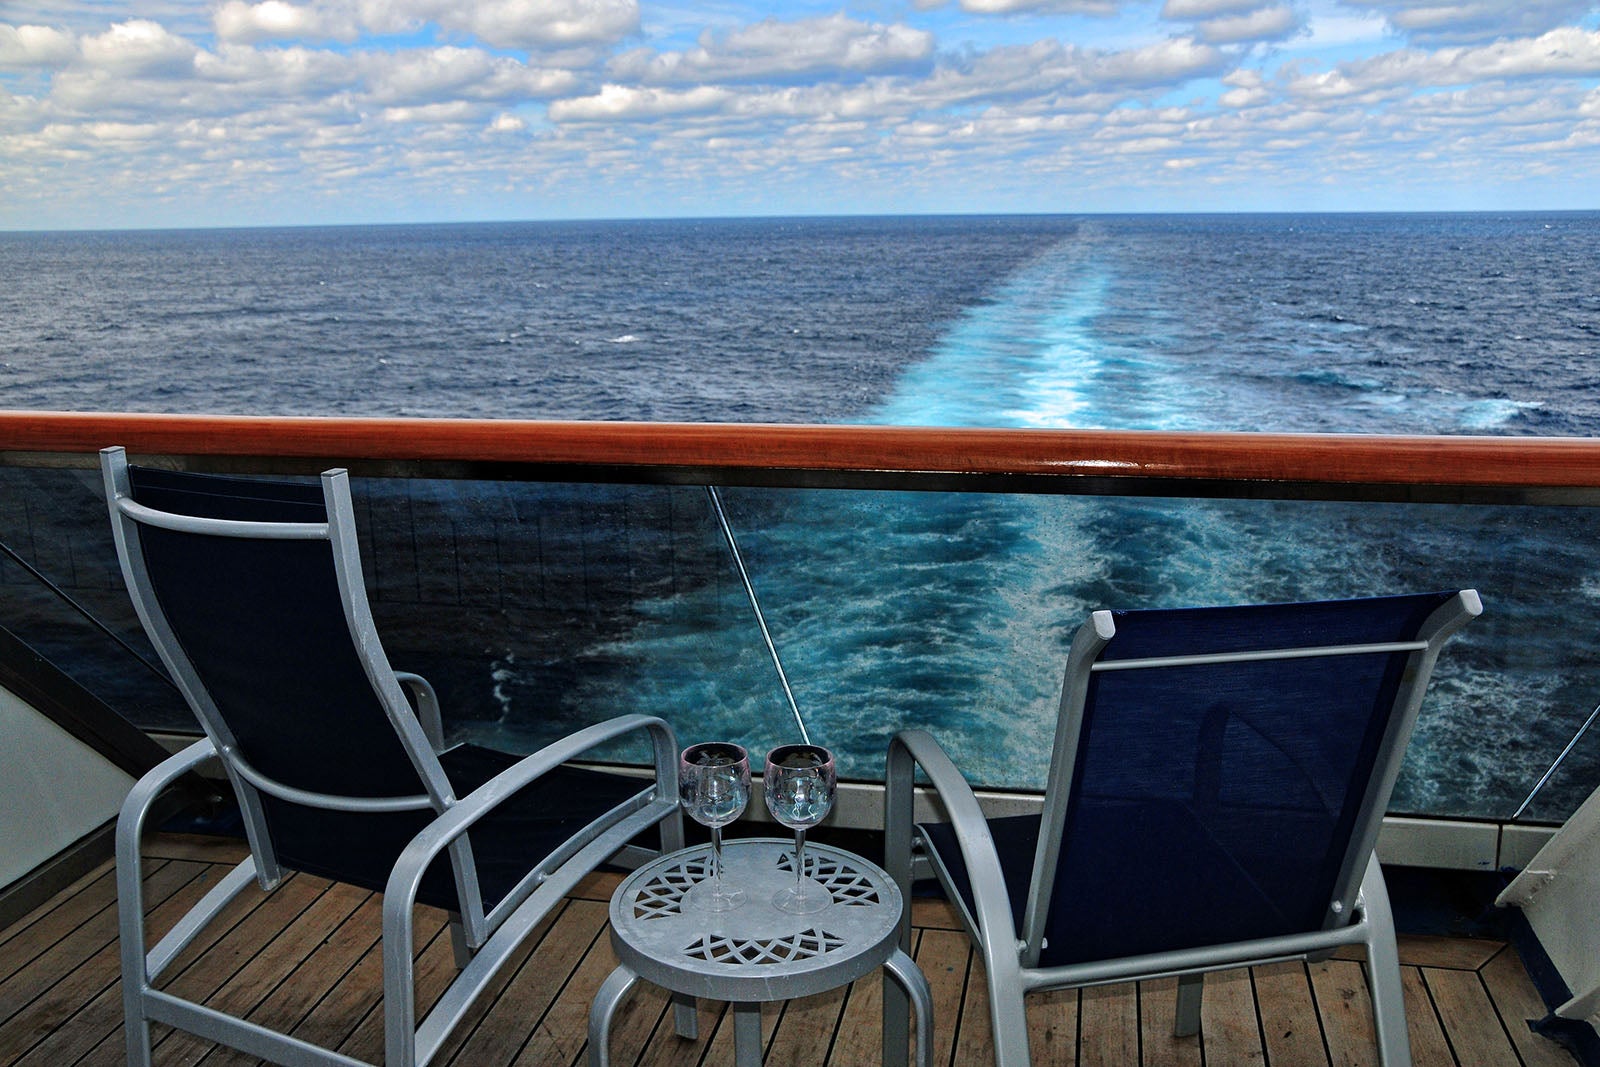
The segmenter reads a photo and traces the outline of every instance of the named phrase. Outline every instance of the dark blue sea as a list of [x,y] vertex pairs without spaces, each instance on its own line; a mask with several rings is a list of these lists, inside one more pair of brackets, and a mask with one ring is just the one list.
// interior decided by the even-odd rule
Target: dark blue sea
[[[542,223],[217,231],[0,234],[0,407],[75,410],[1539,435],[1600,436],[1600,213],[879,218]],[[1062,662],[1071,630],[1091,609],[1319,597],[1470,585],[1481,589],[1488,611],[1447,654],[1395,800],[1401,810],[1507,815],[1600,698],[1598,521],[1584,509],[728,490],[728,506],[813,738],[839,749],[848,773],[874,777],[887,736],[902,725],[925,725],[946,740],[974,779],[997,786],[1038,784]],[[564,700],[587,708],[663,710],[688,737],[737,736],[755,748],[787,739],[792,723],[762,649],[746,635],[706,645],[703,619],[735,614],[708,606],[732,587],[692,583],[639,595],[613,627],[573,629],[574,657],[605,661],[607,670],[572,676]],[[494,662],[502,712],[478,732],[511,744],[540,738],[540,710],[516,696],[519,663],[509,654]],[[1600,735],[1582,745],[1546,799],[1557,818],[1600,780]]]

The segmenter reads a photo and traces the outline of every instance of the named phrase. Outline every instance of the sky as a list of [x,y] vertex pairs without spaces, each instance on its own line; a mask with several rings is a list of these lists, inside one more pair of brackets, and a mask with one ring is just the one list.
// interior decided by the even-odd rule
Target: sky
[[0,229],[333,224],[480,220],[828,214],[1595,209],[1600,200],[1600,4],[1554,0],[578,0],[0,0]]

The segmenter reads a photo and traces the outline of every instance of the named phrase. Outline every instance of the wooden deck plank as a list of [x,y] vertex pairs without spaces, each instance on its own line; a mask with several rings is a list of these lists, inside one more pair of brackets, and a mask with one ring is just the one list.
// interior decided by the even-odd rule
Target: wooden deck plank
[[[708,1067],[732,1067],[735,1063],[735,1030],[734,1012],[725,1009],[718,1020],[710,1040],[700,1055],[690,1042],[673,1037],[671,1012],[665,1013],[651,1044],[639,1062],[650,1067],[695,1067],[698,1063]],[[760,1005],[763,1052],[781,1013],[781,1003],[767,1002]],[[791,1062],[773,1058],[768,1051],[763,1061],[776,1065]]]
[[[56,931],[58,935],[52,943],[28,941],[16,944],[17,958],[27,958],[0,985],[0,1025],[4,1024],[42,992],[107,946],[116,944],[118,918],[114,898],[107,902],[99,894],[77,907],[70,901],[59,918],[53,914],[41,923],[40,936]],[[163,863],[146,880],[149,893],[162,900],[196,875],[193,867],[174,869]]]
[[68,932],[115,899],[115,874],[113,861],[107,861],[33,909],[0,932],[0,980],[7,978],[23,965],[52,948]]
[[1543,1018],[1549,1012],[1515,950],[1508,946],[1481,969],[1480,973],[1496,1010],[1518,1053],[1527,1067],[1572,1067],[1576,1060],[1566,1049],[1529,1028],[1529,1022]]
[[1202,1047],[1206,1063],[1216,1065],[1264,1064],[1265,1060],[1250,974],[1244,969],[1210,972],[1205,976],[1202,1000]]
[[1363,965],[1353,960],[1331,959],[1308,967],[1331,1064],[1335,1067],[1360,1067],[1377,1062],[1377,1049],[1370,997]]
[[1482,980],[1475,971],[1423,968],[1423,977],[1448,1034],[1457,1060],[1465,1064],[1514,1064],[1518,1062],[1517,1054],[1495,1010]]
[[[351,926],[345,933],[351,942],[349,950],[358,954],[354,964],[341,974],[330,988],[322,992],[296,1022],[286,1024],[286,1030],[293,1036],[323,1047],[338,1048],[351,1039],[358,1026],[381,1000],[382,978],[382,958],[378,926],[366,928]],[[414,918],[414,939],[421,947],[419,959],[438,941],[447,939],[444,914],[434,909],[418,909]],[[381,923],[381,900],[375,900],[374,905]]]
[[775,1064],[822,1064],[828,1061],[828,1055],[840,1025],[849,987],[839,988],[793,1001],[784,1006],[768,1045],[767,1060]]
[[1420,968],[1405,965],[1402,969],[1402,981],[1406,1010],[1408,1035],[1414,1067],[1454,1067],[1455,1061],[1422,976]]
[[[828,1062],[833,1067],[873,1067],[882,1063],[881,1019],[882,1007],[882,974],[871,974],[851,984]],[[943,1033],[935,1032],[935,1065],[948,1065],[955,1025],[946,1025]],[[955,1008],[945,1007],[949,1014],[942,1016],[936,1005],[935,1018],[945,1018],[953,1022],[959,1009],[957,1000]]]
[[[1280,964],[1207,976],[1200,1037],[1177,1041],[1170,1037],[1176,982],[1169,980],[1031,996],[1026,1005],[1035,1064],[1233,1065],[1364,1064],[1375,1061],[1367,986],[1360,962],[1337,958],[1316,965]],[[374,895],[297,874],[271,895],[246,890],[173,966],[168,987],[365,1059],[382,1059],[380,900]],[[113,881],[106,867],[85,877],[3,934],[0,960],[11,969],[0,985],[15,1007],[0,1025],[0,1067],[121,1064],[123,1057]],[[588,1009],[596,989],[615,964],[604,922],[610,894],[622,876],[606,871],[590,877],[507,966],[502,983],[470,1015],[439,1062],[486,1067],[584,1063]],[[1513,950],[1498,941],[1406,938],[1405,959],[1429,961],[1401,967],[1414,1062],[1420,1067],[1474,1067],[1482,1063],[1575,1067],[1570,1053],[1526,1028],[1546,1011]],[[916,953],[935,993],[936,1061],[943,1067],[988,1065],[993,1058],[983,973],[948,903],[919,897],[913,904]],[[763,1009],[768,1064],[869,1065],[881,1062],[881,974],[847,988]],[[666,994],[641,982],[620,1013],[613,1042],[615,1062],[636,1066],[715,1067],[732,1062],[732,1017],[720,1003],[700,1004],[700,1037],[690,1042],[675,1037]],[[147,861],[148,927],[156,938],[233,865],[235,842],[212,849],[181,839],[160,844],[175,858]],[[453,952],[439,912],[418,908],[418,1005],[425,1012],[454,975]],[[244,1067],[252,1058],[158,1027],[157,1063]]]
[[[0,1029],[0,1064],[52,1065],[70,1062],[121,1028],[123,1016],[120,991],[120,951],[118,941],[112,941],[93,956],[74,965],[68,975],[51,986]],[[146,880],[146,902],[154,906],[147,916],[147,930],[158,939],[210,889],[212,867],[190,863],[191,879],[163,899],[151,878]],[[114,895],[114,886],[105,886],[101,891]]]
[[1148,1067],[1200,1067],[1202,1060],[1201,1040],[1199,1034],[1181,1038],[1174,1035],[1178,981],[1174,978],[1145,980],[1139,984],[1140,1026],[1140,1061]]
[[1079,1064],[1083,1067],[1117,1067],[1138,1062],[1140,1041],[1137,988],[1133,983],[1087,987],[1081,991],[1079,1023]]
[[[554,1000],[537,1024],[515,1061],[520,1067],[545,1067],[549,1065],[577,1063],[586,1049],[589,1008],[601,984],[618,963],[610,945],[608,934],[602,931],[595,936]],[[613,1062],[619,1065],[633,1063],[632,1057],[623,1053],[629,1050],[636,1054],[649,1035],[668,998],[643,982],[637,984],[619,1011],[612,1030]],[[587,901],[586,906],[604,914],[606,905]]]
[[[437,929],[437,933],[417,951],[414,963],[414,999],[417,1019],[423,1019],[457,973],[453,944],[447,929],[445,916],[433,908],[418,908],[415,923]],[[376,986],[371,992],[372,1005],[337,1048],[343,1054],[372,1063],[383,1062],[385,1040],[382,983],[381,944],[374,946],[375,967],[371,973],[376,976]]]
[[[1400,934],[1397,939],[1401,965],[1419,967],[1476,970],[1485,964],[1505,946],[1504,941],[1481,938],[1454,938],[1430,935]],[[1365,949],[1360,946],[1344,946],[1334,952],[1334,959],[1352,961],[1365,961]]]
[[[960,1030],[981,1025],[987,1033],[989,1027],[987,1019],[977,1020],[975,1013],[962,1012],[963,995],[968,982],[970,941],[964,932],[941,929],[924,930],[915,947],[914,959],[927,978],[932,996],[934,1027],[933,1043],[935,1064],[951,1064],[957,1036]],[[878,987],[875,1005],[881,1004],[881,980],[875,976],[858,984]],[[881,1019],[881,1008],[874,1006],[866,1017],[864,1028]],[[976,973],[970,978],[973,983],[984,982],[980,961],[970,962]],[[881,1060],[881,1039],[874,1048],[873,1057]]]
[[[282,982],[245,1016],[251,1020],[284,1033],[292,1032],[376,942],[381,921],[381,897],[373,892],[359,896],[359,904],[334,930],[327,934],[287,981]],[[199,1061],[206,1067],[243,1067],[257,1062],[254,1058],[229,1048],[217,1045]]]
[[[294,980],[298,969],[308,960],[320,943],[331,936],[370,894],[354,886],[332,883],[302,911],[290,917],[283,933],[264,945],[226,979],[203,996],[205,1005],[233,1017],[259,1016],[265,999],[287,982]],[[161,1059],[164,1067],[192,1067],[216,1048],[214,1041],[177,1032],[162,1044]],[[269,1016],[264,1021],[271,1027],[273,1020]]]
[[531,1020],[542,1016],[560,993],[574,969],[605,925],[605,909],[590,900],[573,900],[544,921],[532,935],[523,960],[509,961],[502,973],[506,979],[497,988],[485,994],[477,1026],[463,1025],[440,1051],[440,1063],[455,1062],[470,1066],[512,1063],[529,1035]]
[[953,1067],[993,1067],[993,1026],[986,970],[979,954],[971,949],[970,938],[963,932],[957,935],[969,946],[970,958],[967,983],[962,1003],[960,1024],[953,1053]]
[[1074,989],[1048,991],[1026,998],[1026,1002],[1031,1060],[1038,1067],[1072,1067],[1077,1061],[1077,1050],[1079,1011],[1079,991]]
[[1327,1067],[1329,1058],[1316,1010],[1308,973],[1304,963],[1295,961],[1253,967],[1254,985],[1267,1059],[1275,1067]]

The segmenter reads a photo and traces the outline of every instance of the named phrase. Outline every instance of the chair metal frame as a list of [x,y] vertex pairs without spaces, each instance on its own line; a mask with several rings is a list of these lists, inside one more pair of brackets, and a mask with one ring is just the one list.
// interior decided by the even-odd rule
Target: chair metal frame
[[[141,623],[207,735],[146,774],[129,793],[119,816],[116,846],[123,993],[128,1062],[137,1067],[151,1064],[150,1022],[162,1022],[278,1063],[351,1065],[362,1062],[155,988],[153,983],[221,910],[253,881],[270,891],[284,878],[264,817],[261,794],[320,809],[361,813],[431,810],[437,815],[400,853],[383,892],[382,921],[386,1063],[403,1067],[427,1064],[527,934],[594,868],[621,853],[633,862],[647,853],[627,844],[636,834],[658,825],[664,852],[684,847],[678,787],[678,746],[672,729],[664,720],[635,713],[584,728],[520,760],[465,796],[457,796],[437,756],[445,747],[438,700],[421,677],[392,670],[384,654],[366,597],[347,471],[330,469],[321,477],[326,523],[266,522],[201,518],[153,510],[132,500],[125,451],[118,446],[101,452],[105,490],[122,570]],[[354,797],[305,791],[275,780],[249,764],[162,611],[140,547],[140,527],[146,525],[211,536],[325,541],[330,545],[347,627],[360,662],[421,783],[423,792],[408,796]],[[485,908],[466,831],[505,801],[557,767],[616,739],[642,732],[652,745],[654,775],[635,796],[595,819],[540,861],[492,908]],[[141,842],[150,809],[168,786],[208,760],[219,760],[239,800],[251,854],[219,882],[151,949],[145,945]],[[450,920],[459,974],[419,1025],[414,1000],[414,902],[425,871],[442,852],[448,854],[461,911]]]
[[[1427,617],[1414,640],[1395,643],[1270,649],[1225,654],[1100,661],[1099,656],[1117,634],[1111,611],[1096,611],[1077,631],[1068,656],[1036,851],[1020,935],[1013,914],[996,846],[971,786],[937,741],[923,730],[903,731],[889,743],[885,802],[886,868],[907,894],[914,873],[930,870],[940,881],[981,954],[987,974],[996,1064],[1007,1067],[1030,1063],[1024,999],[1027,993],[1156,977],[1178,977],[1177,1037],[1198,1032],[1203,974],[1208,971],[1288,959],[1318,958],[1345,944],[1365,946],[1379,1056],[1390,1067],[1411,1063],[1392,910],[1374,846],[1437,655],[1448,638],[1483,610],[1476,590],[1459,591]],[[1405,652],[1408,656],[1384,737],[1363,795],[1321,930],[1288,935],[1053,967],[1039,967],[1090,679],[1096,672],[1368,653]],[[976,914],[970,912],[914,820],[914,775],[921,768],[954,830],[970,883]],[[905,1006],[885,1004],[885,1020],[904,1028]],[[909,924],[902,928],[903,943],[909,945]],[[885,999],[900,995],[886,985]]]

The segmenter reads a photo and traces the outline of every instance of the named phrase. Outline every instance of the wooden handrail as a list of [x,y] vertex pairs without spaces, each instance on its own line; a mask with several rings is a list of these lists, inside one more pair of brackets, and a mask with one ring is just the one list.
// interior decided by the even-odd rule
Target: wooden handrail
[[1150,480],[1160,483],[1239,483],[1264,485],[1494,488],[1515,491],[1600,489],[1600,438],[1444,437],[738,424],[551,422],[447,419],[225,416],[0,411],[0,453],[91,453],[108,444],[121,444],[137,455],[300,458],[344,463],[501,464],[568,471],[606,470],[610,481],[630,472],[644,480],[729,480],[773,484],[862,484],[853,474],[880,485],[905,480],[911,489],[975,479],[1003,487],[1004,479],[1053,482],[1060,491],[1072,492],[1071,479],[1102,481]]

